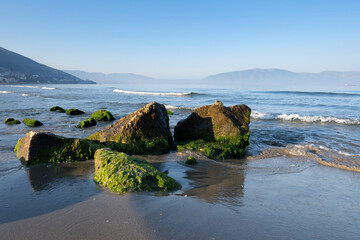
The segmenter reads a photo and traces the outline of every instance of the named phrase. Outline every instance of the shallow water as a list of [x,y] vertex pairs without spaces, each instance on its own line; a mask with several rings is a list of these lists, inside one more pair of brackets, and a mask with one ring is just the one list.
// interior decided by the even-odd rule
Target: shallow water
[[[252,109],[250,145],[245,159],[216,162],[196,154],[200,164],[193,167],[185,166],[184,161],[190,153],[174,153],[158,156],[143,156],[162,172],[168,170],[170,175],[181,183],[183,188],[175,193],[140,193],[121,195],[113,194],[93,182],[93,161],[52,165],[41,165],[29,168],[23,166],[12,151],[18,139],[31,129],[22,124],[12,126],[0,125],[0,231],[6,239],[67,239],[71,238],[90,239],[104,238],[109,239],[240,239],[356,239],[360,233],[360,210],[359,197],[360,173],[356,172],[360,167],[360,91],[345,89],[307,92],[297,91],[256,91],[194,87],[189,88],[168,86],[43,85],[35,88],[30,86],[0,86],[0,120],[11,117],[21,120],[26,117],[36,118],[45,124],[37,129],[69,137],[85,137],[105,127],[106,123],[87,129],[74,128],[80,121],[86,119],[97,109],[109,109],[118,119],[153,101],[162,103],[175,114],[169,116],[172,130],[178,121],[186,117],[196,107],[213,103],[215,99],[221,99],[227,105],[246,103]],[[86,115],[72,116],[47,111],[56,104],[64,108],[78,108],[85,111]]]

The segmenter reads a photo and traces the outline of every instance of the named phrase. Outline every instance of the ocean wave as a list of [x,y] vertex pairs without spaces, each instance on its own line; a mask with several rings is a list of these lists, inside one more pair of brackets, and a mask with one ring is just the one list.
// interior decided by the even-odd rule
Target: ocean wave
[[34,86],[20,85],[10,85],[10,87],[15,87],[28,88],[40,88],[38,86]]
[[114,89],[113,92],[128,94],[143,95],[150,95],[167,96],[189,96],[196,93],[190,92],[185,93],[167,92],[154,92],[136,91],[130,91],[118,89]]
[[29,96],[29,94],[27,94],[23,93],[22,96]]
[[251,118],[256,119],[263,119],[269,116],[267,113],[258,112],[256,111],[252,111],[251,114]]
[[175,109],[187,110],[191,110],[191,111],[195,109],[195,107],[187,107],[181,106],[167,105],[165,104],[166,109],[170,109],[177,110]]
[[332,167],[338,168],[346,170],[360,172],[360,154],[353,154],[342,151],[338,151],[330,149],[324,146],[318,146],[311,144],[305,145],[289,145],[285,147],[271,147],[261,152],[258,156],[254,156],[248,157],[249,160],[253,160],[271,158],[283,156],[292,157],[301,157],[305,159],[309,159],[322,165]]
[[356,125],[360,124],[360,120],[356,119],[338,118],[334,117],[316,116],[308,116],[296,114],[281,114],[276,117],[276,119],[287,121],[293,121],[312,122],[331,123],[345,124],[348,125]]
[[55,90],[57,88],[45,87],[40,88],[42,89],[51,90]]
[[315,92],[299,91],[264,91],[264,93],[282,94],[302,95],[308,95],[321,96],[325,95],[332,96],[360,96],[360,94],[355,92],[318,92],[320,91]]
[[13,93],[14,92],[8,91],[0,91],[0,93],[7,94]]

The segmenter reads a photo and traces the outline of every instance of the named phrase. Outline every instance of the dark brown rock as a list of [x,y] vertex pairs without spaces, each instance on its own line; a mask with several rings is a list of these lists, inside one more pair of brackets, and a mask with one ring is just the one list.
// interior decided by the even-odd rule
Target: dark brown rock
[[74,161],[92,159],[94,154],[97,149],[104,146],[97,144],[85,139],[66,138],[61,136],[58,136],[49,132],[37,132],[31,131],[26,134],[24,138],[20,138],[14,150],[18,158],[28,165],[40,163],[51,163],[69,161]]
[[185,141],[201,139],[203,140],[220,142],[237,146],[243,148],[248,145],[250,117],[251,109],[244,104],[225,107],[221,101],[216,100],[215,105],[209,105],[198,108],[185,119],[180,121],[175,127],[174,132],[174,137],[176,141]]
[[172,138],[169,126],[169,120],[165,106],[155,102],[153,102],[148,104],[136,111],[122,118],[113,124],[87,138],[91,140],[96,140],[102,143],[104,143],[111,148],[131,154],[136,153],[136,154],[155,153],[164,153],[169,151],[172,144]]

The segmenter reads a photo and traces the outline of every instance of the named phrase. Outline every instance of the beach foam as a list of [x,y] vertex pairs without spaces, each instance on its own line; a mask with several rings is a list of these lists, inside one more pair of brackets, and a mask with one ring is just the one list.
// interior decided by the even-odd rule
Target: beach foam
[[13,93],[14,92],[8,91],[0,91],[0,93],[7,94]]
[[360,121],[356,119],[351,119],[331,117],[319,116],[304,116],[297,114],[281,114],[276,117],[277,119],[287,121],[293,121],[312,122],[332,123],[346,124],[349,125],[355,125],[360,124]]
[[130,91],[118,89],[114,89],[113,92],[128,94],[145,95],[150,95],[167,96],[187,96],[193,94],[192,92],[183,93],[169,92],[153,92],[135,91]]

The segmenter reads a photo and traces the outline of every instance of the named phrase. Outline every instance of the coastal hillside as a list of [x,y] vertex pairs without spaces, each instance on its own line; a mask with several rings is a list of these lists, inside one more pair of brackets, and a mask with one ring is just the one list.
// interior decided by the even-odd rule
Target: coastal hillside
[[360,72],[346,72],[326,71],[318,73],[298,73],[280,69],[251,69],[247,70],[237,71],[217,74],[206,77],[202,81],[212,84],[220,83],[228,85],[239,84],[246,86],[254,86],[258,85],[265,86],[302,86],[306,85],[313,86],[353,86],[360,85]]
[[82,80],[76,77],[64,72],[47,66],[39,63],[31,59],[16,53],[0,47],[0,84],[19,84],[17,83],[25,84],[68,84],[95,84],[95,82],[88,80]]

